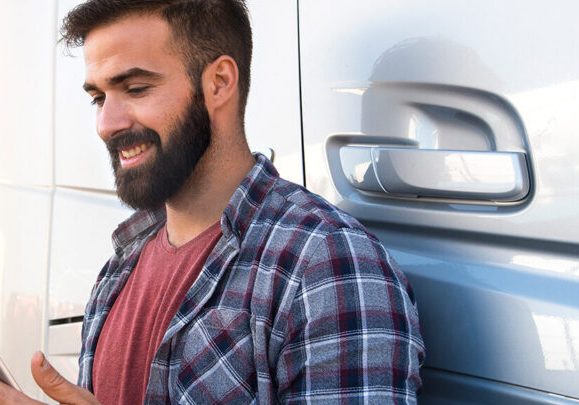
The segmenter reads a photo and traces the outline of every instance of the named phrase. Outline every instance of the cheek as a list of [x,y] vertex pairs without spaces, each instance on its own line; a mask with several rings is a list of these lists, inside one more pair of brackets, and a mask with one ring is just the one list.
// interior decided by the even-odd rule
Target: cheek
[[135,110],[135,120],[140,127],[150,129],[162,135],[163,134],[167,133],[167,129],[171,127],[173,120],[173,115],[170,106],[164,105],[160,105],[142,106]]
[[191,103],[192,97],[191,93],[185,84],[179,88],[175,86],[168,86],[147,100],[143,99],[143,103],[136,103],[133,110],[136,121],[142,126],[153,130],[162,135],[170,133],[182,119],[185,115]]

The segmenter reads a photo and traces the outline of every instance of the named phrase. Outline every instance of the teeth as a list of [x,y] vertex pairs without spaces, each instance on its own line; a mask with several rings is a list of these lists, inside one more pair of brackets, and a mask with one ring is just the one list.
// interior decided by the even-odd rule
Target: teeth
[[123,150],[121,151],[121,155],[125,158],[131,158],[136,156],[144,152],[148,147],[145,143],[128,150]]

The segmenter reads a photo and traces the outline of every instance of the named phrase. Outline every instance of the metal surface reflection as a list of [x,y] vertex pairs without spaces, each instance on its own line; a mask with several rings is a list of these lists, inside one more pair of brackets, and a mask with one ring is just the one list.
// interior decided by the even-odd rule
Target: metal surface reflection
[[579,371],[579,320],[567,319],[557,316],[533,314],[533,319],[535,323],[540,341],[545,363],[545,368],[548,370]]

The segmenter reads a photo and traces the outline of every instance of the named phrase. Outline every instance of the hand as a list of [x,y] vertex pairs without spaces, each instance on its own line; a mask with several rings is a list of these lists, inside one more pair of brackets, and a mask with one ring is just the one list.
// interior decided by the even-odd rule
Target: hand
[[[79,405],[97,405],[98,401],[90,392],[73,384],[62,377],[50,364],[46,359],[43,353],[38,352],[33,355],[31,362],[31,369],[33,377],[38,385],[48,396],[62,404]],[[42,403],[33,399],[1,382],[0,385],[0,405],[12,405],[16,404],[29,405],[38,405]]]

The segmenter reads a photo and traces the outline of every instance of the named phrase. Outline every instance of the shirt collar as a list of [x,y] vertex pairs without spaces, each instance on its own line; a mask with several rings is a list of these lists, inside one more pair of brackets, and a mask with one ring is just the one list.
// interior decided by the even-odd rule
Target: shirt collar
[[[256,163],[234,192],[221,218],[221,228],[224,236],[228,237],[232,235],[239,240],[241,240],[266,196],[280,175],[273,165],[264,155],[257,153],[254,155]],[[120,257],[125,249],[134,242],[146,238],[162,226],[166,220],[165,207],[154,210],[139,210],[117,227],[112,236],[113,244],[116,254]]]
[[256,163],[234,192],[225,210],[221,220],[223,234],[232,233],[238,240],[242,240],[246,231],[253,220],[255,215],[262,205],[263,200],[272,188],[279,177],[279,174],[271,162],[263,155],[256,153],[255,155]]

